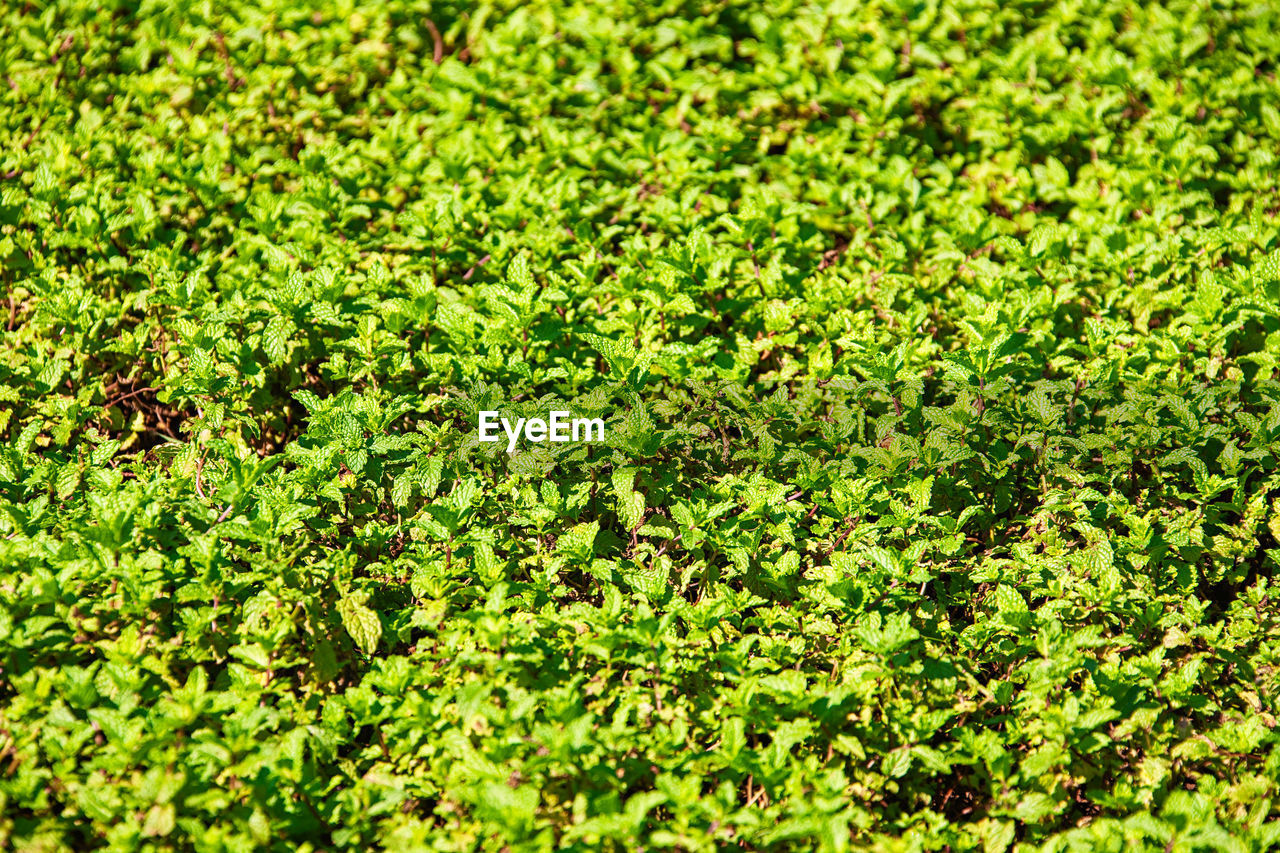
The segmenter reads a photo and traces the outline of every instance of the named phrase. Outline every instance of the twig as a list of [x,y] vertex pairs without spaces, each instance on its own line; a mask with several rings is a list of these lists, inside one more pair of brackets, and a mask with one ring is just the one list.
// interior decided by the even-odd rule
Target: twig
[[144,393],[158,391],[159,389],[152,387],[145,387],[130,392],[117,398],[109,403],[104,404],[104,408],[109,408],[134,397]]
[[683,534],[680,534],[670,540],[663,542],[655,553],[655,558],[662,555],[667,549],[668,545],[673,545],[677,544],[682,540]]
[[431,34],[433,42],[433,61],[438,65],[442,63],[444,52],[444,46],[441,34],[435,23],[430,19],[426,19],[425,23],[427,28]]
[[26,138],[22,144],[21,147],[24,151],[28,149],[38,134],[42,126],[41,124],[36,124],[36,125]]
[[827,556],[829,556],[843,544],[853,530],[855,523],[850,523],[839,537],[827,550]]
[[478,269],[484,266],[491,258],[491,254],[487,254],[481,259],[463,275],[463,281],[469,281],[472,276],[476,271]]
[[202,456],[197,462],[194,478],[194,484],[197,494],[201,500],[207,500],[202,488],[201,474],[204,460]]

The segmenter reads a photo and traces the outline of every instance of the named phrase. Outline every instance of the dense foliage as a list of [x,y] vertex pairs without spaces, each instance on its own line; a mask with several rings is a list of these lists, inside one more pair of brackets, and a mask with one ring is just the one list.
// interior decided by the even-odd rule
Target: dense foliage
[[[1277,737],[1280,396],[1280,7],[1268,0],[748,3],[707,0],[501,3],[13,0],[0,16],[0,847],[15,849],[780,849],[1259,849],[1280,840]],[[552,401],[607,418],[608,443],[504,448],[475,442],[478,409],[544,413]]]

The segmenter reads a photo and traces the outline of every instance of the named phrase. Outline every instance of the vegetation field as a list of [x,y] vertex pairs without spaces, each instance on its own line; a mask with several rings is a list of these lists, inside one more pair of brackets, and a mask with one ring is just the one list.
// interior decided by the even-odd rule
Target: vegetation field
[[[1272,0],[1010,0],[433,2],[429,0],[8,0],[0,21],[0,850],[259,850],[1260,850],[1280,844],[1280,590],[1280,5]],[[542,417],[555,408],[606,422],[603,443],[483,443],[476,434],[481,410]]]

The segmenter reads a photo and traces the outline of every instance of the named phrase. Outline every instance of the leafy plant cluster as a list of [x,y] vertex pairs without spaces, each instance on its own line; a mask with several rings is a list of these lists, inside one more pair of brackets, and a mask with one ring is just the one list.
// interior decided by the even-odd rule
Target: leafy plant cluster
[[[1248,850],[1280,843],[1277,734],[1280,397],[1280,7],[1265,0],[836,2],[386,2],[26,0],[0,11],[0,840],[9,849],[663,849]],[[607,420],[607,442],[521,447],[477,442],[478,410],[542,417],[553,407]]]

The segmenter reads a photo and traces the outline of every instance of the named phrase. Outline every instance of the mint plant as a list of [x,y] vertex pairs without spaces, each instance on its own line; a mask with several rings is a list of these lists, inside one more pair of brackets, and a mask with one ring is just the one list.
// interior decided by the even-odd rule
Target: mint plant
[[[34,1],[0,9],[0,848],[20,850],[659,849],[1263,850],[1279,842],[1275,576],[1280,554],[1280,230],[1277,226],[1277,9],[1273,3],[879,4],[369,3],[226,2],[208,6]],[[480,440],[481,412],[525,423],[561,412],[604,425],[599,441]]]

